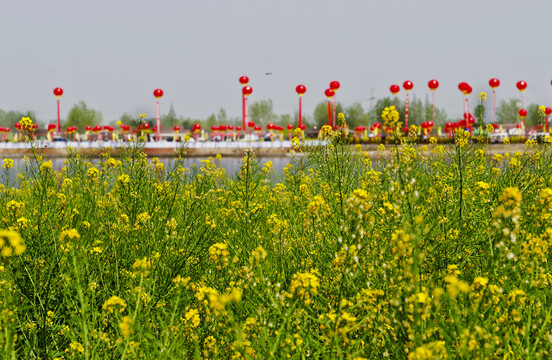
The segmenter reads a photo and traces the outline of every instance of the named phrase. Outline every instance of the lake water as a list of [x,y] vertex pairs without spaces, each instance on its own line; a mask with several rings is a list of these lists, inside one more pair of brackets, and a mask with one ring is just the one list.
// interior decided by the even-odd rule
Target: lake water
[[[276,174],[282,174],[284,168],[292,159],[288,157],[263,157],[257,159],[261,167],[269,161],[272,161],[272,171]],[[237,157],[224,157],[218,161],[220,167],[224,168],[229,176],[233,177],[240,168],[241,158]],[[24,167],[24,158],[14,158],[14,168],[12,172],[12,180],[16,180],[17,173],[21,171]],[[184,160],[184,166],[187,168],[191,168],[196,164],[201,167],[202,161],[208,158],[191,157]],[[52,158],[50,159],[45,159],[52,161],[54,170],[59,171],[65,166],[65,158]],[[165,168],[170,168],[174,164],[175,158],[159,158],[159,161],[165,164]],[[97,163],[101,160],[97,158],[89,160],[93,163]],[[0,158],[0,165],[4,159]]]

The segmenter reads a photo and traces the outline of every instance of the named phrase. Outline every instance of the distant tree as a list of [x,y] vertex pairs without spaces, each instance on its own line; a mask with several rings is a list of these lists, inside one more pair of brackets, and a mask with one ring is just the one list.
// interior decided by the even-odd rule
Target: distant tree
[[176,112],[172,103],[171,104],[168,114],[166,115],[161,116],[161,127],[165,129],[169,128],[171,130],[176,125],[180,125],[180,121],[176,114]]
[[518,112],[521,107],[518,99],[510,99],[507,101],[501,100],[496,109],[497,123],[506,124],[511,124],[519,122],[518,117]]
[[35,112],[31,111],[24,112],[14,111],[5,112],[4,110],[0,110],[0,126],[5,127],[9,127],[13,129],[14,124],[20,121],[22,117],[28,117],[32,119],[34,123],[41,123],[36,119]]
[[219,124],[227,124],[228,122],[228,117],[225,109],[223,108],[221,108],[218,113],[217,116],[217,120]]
[[292,124],[292,119],[291,115],[287,114],[282,114],[284,115],[281,115],[279,120],[278,123],[282,126],[287,126],[287,124]]
[[[314,124],[317,128],[321,128],[323,126],[328,124],[328,112],[327,101],[323,101],[318,103],[314,110],[313,116],[314,118]],[[342,112],[344,113],[342,104],[338,102],[336,106],[336,113],[338,114]],[[333,117],[333,107],[332,112],[331,117]],[[346,119],[347,123],[349,121]]]
[[277,118],[273,111],[273,104],[271,99],[264,100],[253,102],[249,107],[249,116],[252,121],[259,125],[265,125],[271,122],[276,122]]
[[535,126],[541,123],[540,118],[539,112],[538,111],[539,105],[532,103],[527,106],[526,109],[528,113],[527,118],[526,116],[525,123],[527,128],[530,127]]
[[217,119],[215,114],[211,114],[206,120],[205,123],[205,127],[209,129],[214,125],[217,125]]
[[355,102],[346,108],[344,112],[348,126],[351,128],[361,125],[367,126],[369,123],[370,118],[368,113],[364,111],[363,107],[359,102]]
[[66,123],[62,127],[75,126],[78,128],[79,132],[80,131],[85,128],[86,125],[95,126],[93,125],[101,124],[103,120],[102,114],[98,111],[87,107],[86,103],[84,101],[80,101],[72,107],[69,112]]

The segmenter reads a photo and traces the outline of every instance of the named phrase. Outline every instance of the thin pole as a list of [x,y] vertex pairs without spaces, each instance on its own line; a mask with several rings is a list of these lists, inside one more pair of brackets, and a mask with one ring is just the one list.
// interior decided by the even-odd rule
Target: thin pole
[[521,94],[521,100],[522,108],[525,109],[524,102],[524,96],[522,91]]
[[397,98],[395,94],[394,99],[394,106],[396,109],[396,106]]
[[244,94],[242,92],[242,128],[245,134],[246,130],[246,98]]
[[300,94],[299,99],[299,127],[302,127],[302,97]]
[[465,122],[466,130],[469,126],[468,124],[469,114],[469,103],[468,96],[466,96],[465,101]]
[[160,122],[160,107],[159,100],[157,100],[156,103],[156,119],[157,135],[157,139],[159,142],[160,138],[161,127]]
[[493,116],[494,122],[496,125],[496,98],[495,89],[493,89]]
[[332,126],[331,111],[331,100],[332,99],[328,98],[328,125],[331,126]]
[[432,121],[435,122],[435,93],[436,92],[432,91]]
[[335,129],[336,125],[336,93],[333,97],[333,126]]
[[57,110],[58,126],[58,133],[61,133],[60,116],[60,100],[58,97],[57,102]]
[[408,128],[409,109],[409,95],[407,91],[406,93],[405,110],[405,127]]
[[[246,96],[245,95],[243,100],[244,104],[244,132],[246,128],[245,125],[248,121],[248,100]],[[248,132],[251,133],[252,133],[252,130]]]

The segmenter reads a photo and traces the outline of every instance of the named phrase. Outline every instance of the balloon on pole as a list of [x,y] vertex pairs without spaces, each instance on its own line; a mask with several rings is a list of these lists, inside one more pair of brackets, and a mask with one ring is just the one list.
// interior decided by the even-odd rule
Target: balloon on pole
[[408,130],[409,106],[409,93],[412,89],[413,87],[413,83],[410,81],[408,80],[403,83],[403,88],[404,88],[406,92],[405,109],[405,126]]
[[154,97],[157,99],[156,104],[156,136],[157,140],[160,140],[161,125],[160,122],[160,109],[159,100],[163,97],[164,93],[162,89],[155,89],[153,93]]
[[302,97],[305,93],[306,91],[306,87],[303,85],[301,84],[296,87],[296,91],[299,96],[299,111],[298,115],[299,125],[300,127],[302,124]]
[[[245,132],[247,119],[246,118],[246,104],[245,95],[242,90],[242,127]],[[250,79],[246,76],[240,76],[239,81],[242,86],[242,87],[246,87]]]
[[54,89],[53,92],[57,99],[57,112],[58,124],[57,129],[59,134],[61,131],[60,112],[60,99],[63,94],[63,89],[60,87],[58,87]]
[[492,89],[493,99],[493,120],[495,124],[496,122],[496,94],[495,90],[500,86],[500,82],[499,79],[495,78],[493,78],[489,80],[489,84]]
[[439,86],[439,82],[437,80],[433,79],[428,82],[428,86],[430,89],[432,93],[432,120],[434,123],[435,119],[435,92]]
[[340,87],[340,83],[337,81],[331,81],[329,85],[331,90],[334,92],[333,101],[333,126],[335,129],[336,125],[336,98],[335,94],[336,94]]
[[335,96],[335,92],[331,89],[330,90],[329,88],[325,90],[325,94],[328,100],[328,125],[331,126],[332,126],[332,119],[331,102],[331,98]]
[[[252,87],[248,86],[244,86],[242,89],[243,98],[244,114],[243,112],[244,118],[243,126],[244,125],[245,127],[245,122],[247,122],[248,118],[248,97],[253,91]],[[245,128],[244,126],[244,130],[245,132]]]
[[394,106],[396,107],[397,96],[396,95],[400,92],[400,88],[399,85],[394,84],[390,86],[390,91],[394,96]]

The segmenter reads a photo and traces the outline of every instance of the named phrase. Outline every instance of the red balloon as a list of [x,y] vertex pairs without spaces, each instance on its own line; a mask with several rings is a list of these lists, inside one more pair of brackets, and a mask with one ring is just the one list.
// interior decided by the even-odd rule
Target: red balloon
[[195,123],[192,128],[193,131],[201,130],[201,124],[197,123]]
[[213,125],[212,127],[211,125],[211,130],[214,131],[215,131],[219,130],[219,126]]
[[10,132],[10,128],[8,127],[7,126],[4,130],[6,131],[4,132],[8,132],[6,133]]
[[38,124],[33,124],[32,127],[33,129],[37,129],[38,128]]
[[301,96],[306,92],[306,87],[303,85],[299,85],[296,87],[296,91],[300,97]]
[[445,129],[451,129],[453,126],[454,125],[450,122],[447,122],[445,125]]
[[[84,128],[88,131],[91,131],[92,129],[93,128],[89,125],[88,125]],[[55,124],[54,127],[55,129]]]
[[21,127],[20,123],[18,122],[17,121],[14,125],[14,126],[16,129],[20,129]]
[[519,124],[516,124],[516,128],[521,128],[521,124],[517,123]]
[[521,118],[525,118],[527,115],[527,110],[525,109],[520,109],[518,113]]
[[237,126],[236,129],[237,131],[241,131],[243,129],[239,126]]
[[395,95],[400,92],[400,87],[398,85],[394,84],[390,86],[390,92],[394,95]]
[[331,90],[333,90],[335,93],[340,87],[340,83],[337,81],[331,81],[329,85]]
[[382,126],[382,124],[378,122],[377,122],[373,125],[377,128],[381,128]]
[[240,84],[242,84],[244,86],[248,84],[249,80],[250,79],[246,76],[241,76],[239,79]]
[[493,78],[489,80],[489,84],[492,89],[497,89],[495,88],[499,87],[500,83],[499,79],[495,78]]
[[257,124],[254,128],[255,131],[261,131],[262,129],[262,127],[258,125]]
[[302,124],[298,126],[299,129],[304,130],[306,129],[306,125],[304,124]]
[[292,130],[293,129],[293,125],[292,124],[288,124],[287,127],[288,130]]
[[430,128],[434,126],[434,123],[432,121],[428,121],[427,126]]
[[524,81],[518,81],[516,85],[519,91],[521,92],[525,91],[526,87],[527,87],[527,83]]
[[407,91],[408,91],[412,90],[413,86],[413,83],[410,81],[408,80],[403,83],[403,88]]
[[48,126],[48,130],[52,130],[56,128],[56,125],[54,124],[49,124]]
[[2,127],[0,127],[0,132],[3,132],[4,130],[4,128]]
[[551,114],[552,114],[552,108],[548,107],[546,107],[545,112],[545,113],[547,116]]
[[428,87],[431,89],[429,90],[435,91],[439,86],[439,82],[437,80],[433,79],[428,82]]
[[176,125],[173,127],[174,132],[175,131],[180,131],[180,126]]
[[364,126],[358,126],[354,129],[358,132],[361,132],[365,130],[367,128]]
[[227,126],[228,130],[233,130],[234,128],[234,126],[233,125],[229,125]]
[[494,129],[497,129],[498,128],[498,124],[494,123],[492,125]]
[[267,129],[270,130],[274,128],[274,124],[270,123],[267,124]]
[[331,89],[326,89],[325,91],[325,95],[329,98],[333,97],[335,94],[335,92]]
[[252,87],[248,86],[244,86],[242,90],[243,95],[248,96],[252,93],[253,90]]
[[249,128],[253,128],[255,127],[255,123],[253,121],[249,121],[247,125],[248,125]]
[[146,129],[150,129],[150,124],[148,123],[144,123],[144,128]]
[[163,90],[161,89],[155,89],[153,93],[153,94],[155,98],[160,99],[164,94]]
[[59,87],[58,87],[53,90],[54,95],[59,98],[60,97],[63,95],[63,89]]
[[459,83],[458,87],[460,91],[465,92],[465,90],[469,87],[468,83],[464,82],[460,82],[462,83]]
[[221,125],[217,128],[221,131],[225,131],[227,130],[227,126],[225,125]]

